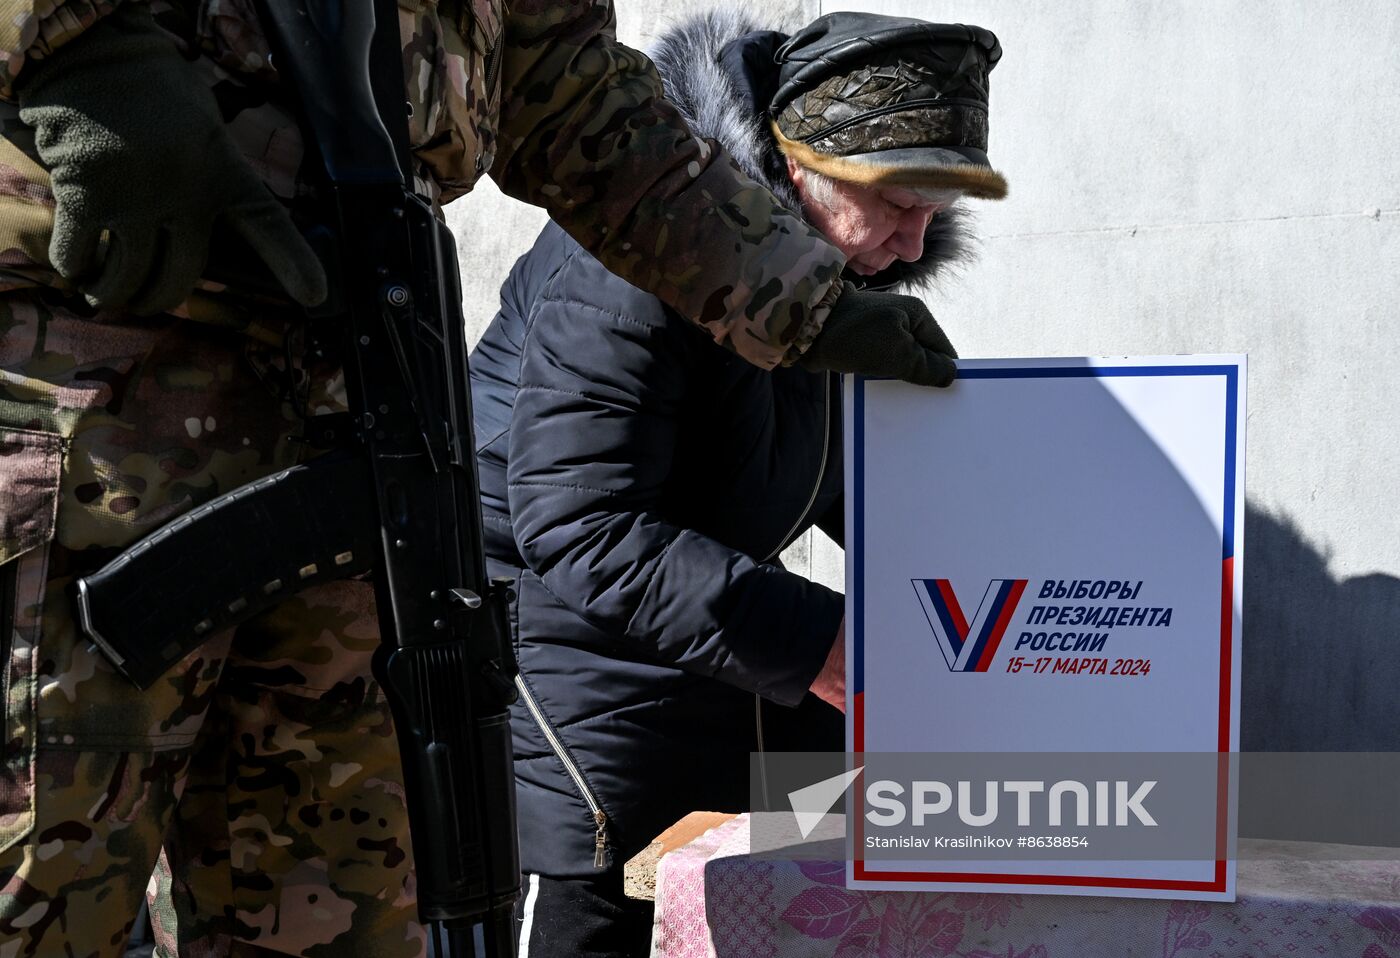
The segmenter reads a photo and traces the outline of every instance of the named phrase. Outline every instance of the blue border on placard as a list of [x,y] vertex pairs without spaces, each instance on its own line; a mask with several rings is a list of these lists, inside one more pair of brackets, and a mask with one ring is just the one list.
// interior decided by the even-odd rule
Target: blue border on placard
[[[1234,550],[1236,451],[1239,365],[1163,365],[1159,366],[1092,366],[1025,368],[1010,367],[959,369],[958,379],[1101,378],[1119,376],[1224,376],[1226,385],[1226,411],[1224,509],[1222,536],[1222,561],[1233,558]],[[864,465],[864,386],[867,381],[880,381],[884,378],[856,376],[854,381],[853,414],[853,440],[855,461],[853,470],[855,571],[855,616],[853,650],[855,681],[852,695],[864,692]]]

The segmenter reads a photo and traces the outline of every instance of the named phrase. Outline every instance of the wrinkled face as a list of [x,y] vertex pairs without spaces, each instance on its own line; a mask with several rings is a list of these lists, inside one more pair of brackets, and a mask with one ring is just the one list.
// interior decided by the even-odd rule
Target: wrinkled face
[[867,187],[831,180],[822,180],[789,159],[789,173],[801,199],[808,220],[846,255],[849,268],[860,275],[872,275],[890,266],[896,260],[914,262],[922,256],[924,234],[932,217],[956,199],[957,193],[941,190],[936,199],[925,193],[898,187]]

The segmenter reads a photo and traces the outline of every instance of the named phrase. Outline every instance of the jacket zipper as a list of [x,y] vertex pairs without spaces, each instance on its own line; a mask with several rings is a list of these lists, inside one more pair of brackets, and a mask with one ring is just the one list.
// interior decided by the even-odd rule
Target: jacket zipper
[[499,70],[499,65],[502,58],[500,54],[500,40],[486,56],[485,73],[485,91],[488,99],[494,94],[496,77]]
[[0,734],[8,734],[5,730],[8,724],[8,696],[3,695],[3,691],[9,689],[9,676],[13,647],[12,647],[17,615],[17,592],[19,560],[13,559],[0,566]]
[[591,812],[596,827],[594,868],[601,869],[606,867],[607,834],[606,829],[607,817],[577,766],[539,707],[521,675],[516,675],[515,683],[528,710],[577,788]]
[[[804,508],[793,525],[779,541],[778,545],[763,561],[768,562],[781,552],[791,536],[795,534],[810,511],[818,496],[823,480],[829,455],[830,435],[830,396],[831,374],[824,374],[823,399],[823,446],[817,475],[812,492]],[[770,809],[768,794],[768,779],[763,736],[762,707],[762,697],[755,692],[755,732],[758,755],[761,792],[765,810]]]
[[785,533],[774,550],[765,557],[764,562],[770,561],[781,552],[788,543],[790,537],[798,531],[809,513],[818,496],[823,480],[829,454],[830,434],[830,390],[831,378],[830,374],[824,374],[823,400],[824,424],[822,452],[818,471],[812,492],[804,508],[789,530]]
[[[489,102],[495,91],[495,85],[500,63],[502,59],[501,52],[502,43],[499,39],[497,43],[485,56],[484,77],[485,93]],[[475,171],[478,176],[484,173],[486,165],[482,156],[478,155],[475,161]],[[504,6],[502,12],[504,16]]]

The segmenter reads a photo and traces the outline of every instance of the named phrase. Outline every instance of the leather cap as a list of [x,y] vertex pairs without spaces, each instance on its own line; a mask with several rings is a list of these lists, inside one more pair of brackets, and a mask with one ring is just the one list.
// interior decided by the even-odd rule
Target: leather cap
[[974,196],[999,200],[1007,194],[1006,180],[991,167],[987,154],[989,74],[1001,57],[1001,47],[994,33],[978,26],[930,23],[914,19],[845,12],[822,16],[792,36],[778,49],[779,84],[770,108],[775,136],[783,153],[805,167],[839,180],[874,186],[903,186],[959,189]]

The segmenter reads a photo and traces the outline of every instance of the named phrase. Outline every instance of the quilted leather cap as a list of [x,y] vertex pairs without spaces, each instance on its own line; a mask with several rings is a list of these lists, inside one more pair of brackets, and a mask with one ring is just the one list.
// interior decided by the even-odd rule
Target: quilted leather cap
[[991,167],[987,154],[989,74],[1001,57],[1001,47],[994,33],[978,26],[930,23],[914,19],[845,12],[823,16],[789,38],[778,50],[779,86],[769,111],[781,151],[803,166],[837,179],[863,184],[961,189],[971,195],[1000,200],[1008,192],[1005,178]]

